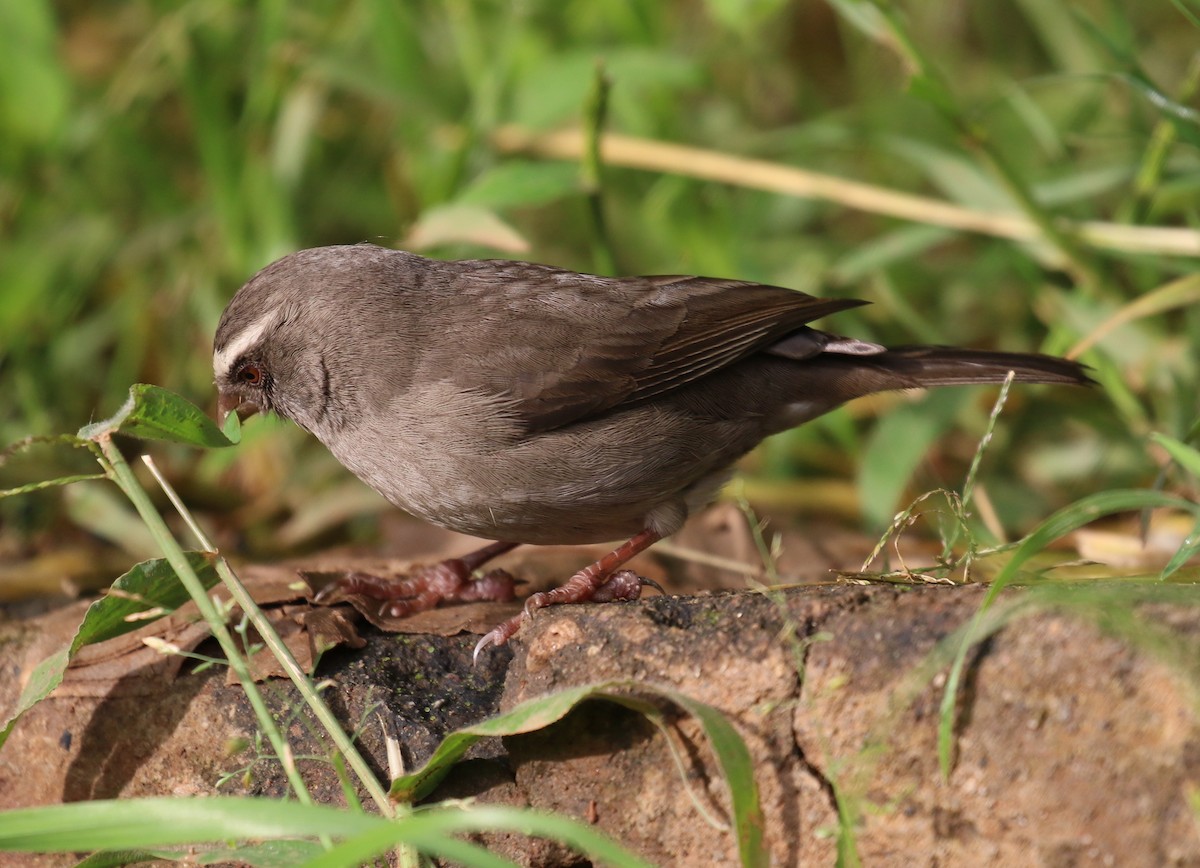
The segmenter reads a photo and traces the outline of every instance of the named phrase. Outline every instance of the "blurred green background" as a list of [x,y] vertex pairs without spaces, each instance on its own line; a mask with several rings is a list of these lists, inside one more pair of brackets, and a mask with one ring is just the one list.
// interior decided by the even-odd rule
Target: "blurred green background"
[[[1062,353],[1139,299],[1158,298],[1163,312],[1131,318],[1084,353],[1103,390],[1014,389],[981,474],[1002,525],[1017,533],[1081,492],[1162,481],[1163,458],[1144,443],[1151,430],[1185,437],[1197,414],[1199,324],[1194,284],[1169,285],[1194,269],[1196,250],[1142,244],[1135,233],[1101,247],[1073,236],[1063,219],[1182,229],[1196,227],[1200,132],[1195,105],[1200,3],[1123,0],[1017,0],[875,3],[852,0],[440,0],[101,2],[0,2],[0,440],[68,431],[115,411],[131,382],[156,382],[211,408],[211,337],[223,305],[256,269],[299,247],[371,241],[442,257],[515,256],[587,271],[602,268],[609,248],[620,273],[695,273],[751,279],[874,302],[828,323],[831,329],[889,343],[931,342]],[[878,529],[915,491],[960,483],[987,420],[995,389],[873,399],[774,440],[745,464],[747,493],[776,510],[831,513]],[[379,502],[294,427],[257,421],[240,449],[206,455],[166,450],[162,460],[194,506],[225,519],[227,541],[259,553],[371,536]],[[951,202],[981,214],[1013,214],[1036,228],[1029,243],[880,215],[874,209],[691,178],[687,164],[669,173],[607,164],[595,189],[577,162],[518,152],[496,137],[509,126],[537,135],[583,124],[600,62],[611,87],[606,130],[794,167]],[[136,532],[95,484],[0,502],[0,550],[10,555],[53,546],[77,528],[136,550]],[[39,450],[1,469],[3,485],[85,464],[88,456]],[[606,218],[608,246],[590,216],[597,200]]]

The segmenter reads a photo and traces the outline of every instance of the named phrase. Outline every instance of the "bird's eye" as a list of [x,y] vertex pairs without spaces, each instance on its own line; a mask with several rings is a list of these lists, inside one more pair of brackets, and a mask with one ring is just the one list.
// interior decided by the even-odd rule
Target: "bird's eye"
[[255,386],[261,385],[263,381],[263,374],[262,370],[259,366],[252,364],[247,364],[240,368],[237,373],[237,378],[242,382],[248,385]]

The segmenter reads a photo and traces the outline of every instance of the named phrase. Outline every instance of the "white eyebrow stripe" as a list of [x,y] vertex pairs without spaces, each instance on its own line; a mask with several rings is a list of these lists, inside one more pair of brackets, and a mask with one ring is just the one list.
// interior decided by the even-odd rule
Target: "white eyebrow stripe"
[[215,352],[213,358],[213,368],[217,376],[228,373],[229,367],[247,350],[259,342],[266,331],[275,326],[280,317],[278,311],[270,311],[257,319],[239,333],[220,350]]

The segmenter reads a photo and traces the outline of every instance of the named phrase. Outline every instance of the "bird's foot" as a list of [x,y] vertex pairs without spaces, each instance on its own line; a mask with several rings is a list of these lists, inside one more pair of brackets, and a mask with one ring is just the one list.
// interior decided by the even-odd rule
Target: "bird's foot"
[[631,601],[640,598],[642,586],[652,586],[661,593],[665,593],[659,584],[628,569],[619,570],[606,577],[593,570],[594,565],[575,575],[563,585],[548,591],[532,594],[526,601],[522,613],[507,620],[498,625],[480,639],[473,652],[473,660],[477,661],[481,651],[490,646],[498,647],[507,643],[533,615],[537,610],[549,606],[583,602],[603,603],[617,601]]
[[417,568],[402,578],[387,578],[359,572],[348,573],[320,591],[315,598],[317,603],[331,603],[354,593],[383,601],[379,615],[386,617],[402,617],[435,608],[440,602],[511,601],[515,595],[515,579],[504,570],[493,570],[474,580],[471,573],[484,562],[514,546],[506,543],[497,543],[463,557]]

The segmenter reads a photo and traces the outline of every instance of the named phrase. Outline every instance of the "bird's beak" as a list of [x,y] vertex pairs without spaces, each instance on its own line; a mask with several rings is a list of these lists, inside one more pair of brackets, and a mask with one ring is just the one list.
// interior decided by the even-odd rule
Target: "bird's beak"
[[261,408],[253,402],[244,400],[239,396],[230,392],[220,391],[218,398],[218,422],[223,425],[229,414],[235,411],[241,421],[242,421],[259,412]]

